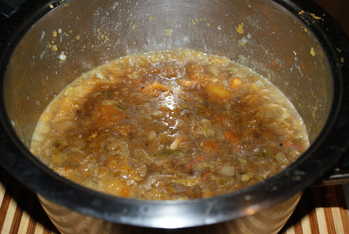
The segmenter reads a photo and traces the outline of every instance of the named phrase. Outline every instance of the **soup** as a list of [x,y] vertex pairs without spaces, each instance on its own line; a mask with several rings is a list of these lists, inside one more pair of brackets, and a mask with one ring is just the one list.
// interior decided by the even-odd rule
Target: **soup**
[[150,200],[196,199],[210,197],[235,191],[263,180],[275,174],[293,162],[309,145],[306,129],[301,118],[294,107],[282,93],[267,80],[255,72],[226,58],[191,50],[172,50],[126,56],[96,68],[82,75],[65,88],[48,106],[41,116],[34,133],[31,148],[32,152],[51,168],[61,175],[75,182],[93,189],[117,196]]

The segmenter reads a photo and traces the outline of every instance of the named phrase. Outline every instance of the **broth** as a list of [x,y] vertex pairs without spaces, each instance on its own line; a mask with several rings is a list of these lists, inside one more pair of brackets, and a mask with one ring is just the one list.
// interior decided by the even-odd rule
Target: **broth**
[[248,68],[233,62],[227,58],[190,50],[172,50],[126,56],[96,68],[78,78],[64,89],[48,106],[40,118],[33,136],[31,151],[59,174],[85,186],[116,196],[153,200],[193,199],[210,197],[235,191],[263,180],[275,174],[286,167],[305,151],[309,144],[306,129],[301,118],[293,106],[281,92],[267,80]]

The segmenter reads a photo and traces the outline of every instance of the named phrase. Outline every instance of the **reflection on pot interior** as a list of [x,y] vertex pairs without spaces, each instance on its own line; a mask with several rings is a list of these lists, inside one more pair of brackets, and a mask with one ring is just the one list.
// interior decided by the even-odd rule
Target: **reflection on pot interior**
[[295,160],[309,145],[306,129],[301,118],[291,103],[275,86],[255,72],[226,58],[184,49],[179,50],[154,52],[127,56],[98,67],[76,79],[61,92],[44,111],[36,127],[31,146],[32,152],[59,174],[85,186],[117,196],[151,200],[163,200],[204,198],[235,191],[263,180],[278,172]]

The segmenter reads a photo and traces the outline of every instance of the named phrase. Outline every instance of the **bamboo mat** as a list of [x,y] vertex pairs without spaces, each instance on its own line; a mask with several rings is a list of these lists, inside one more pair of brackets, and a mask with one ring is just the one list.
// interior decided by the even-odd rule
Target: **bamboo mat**
[[315,187],[307,190],[303,196],[295,212],[281,233],[290,234],[349,234],[349,212],[346,206],[343,191],[341,186],[329,186],[325,187]]
[[[343,192],[339,186],[334,186],[332,187],[318,187],[310,189],[306,191],[294,214],[281,232],[281,234],[349,234],[349,214],[347,209],[345,209]],[[0,234],[13,234],[17,233],[24,234],[41,234],[58,233],[47,217],[41,207],[35,195],[16,182],[11,179],[6,178],[4,181],[3,175],[0,179]]]

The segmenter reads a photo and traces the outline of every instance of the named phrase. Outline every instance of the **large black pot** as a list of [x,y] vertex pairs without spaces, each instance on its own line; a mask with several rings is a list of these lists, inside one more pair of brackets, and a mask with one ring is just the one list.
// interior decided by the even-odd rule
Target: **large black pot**
[[[327,14],[310,2],[281,0],[235,0],[169,1],[161,0],[131,1],[95,0],[88,1],[72,0],[65,3],[58,1],[38,1],[23,4],[17,13],[9,4],[5,9],[9,19],[3,20],[1,30],[2,36],[0,69],[1,81],[1,95],[0,116],[2,133],[0,165],[16,178],[42,197],[53,220],[55,215],[47,204],[52,202],[75,211],[114,223],[161,228],[182,228],[212,224],[232,220],[238,223],[262,213],[278,213],[283,204],[290,208],[274,226],[265,220],[264,232],[268,233],[277,231],[290,213],[300,193],[334,167],[347,148],[349,141],[349,129],[348,68],[345,63],[349,53],[347,39]],[[62,88],[82,73],[107,61],[130,53],[172,48],[190,48],[229,57],[253,68],[276,84],[294,104],[305,121],[311,141],[311,147],[294,163],[278,174],[260,183],[237,192],[212,198],[187,201],[142,201],[109,196],[80,186],[58,175],[49,169],[30,153],[28,149],[36,121],[45,107]],[[234,34],[234,27],[243,21],[245,26],[245,35]],[[65,33],[60,40],[52,37],[52,32],[61,30]],[[170,38],[163,36],[163,30],[173,28],[175,32]],[[48,44],[57,43],[58,51],[50,50]],[[246,35],[247,44],[237,43]],[[110,39],[101,41],[101,36],[101,32]],[[58,59],[61,54],[67,55],[67,60]],[[241,227],[230,229],[242,231]],[[278,66],[270,66],[273,61]]]

